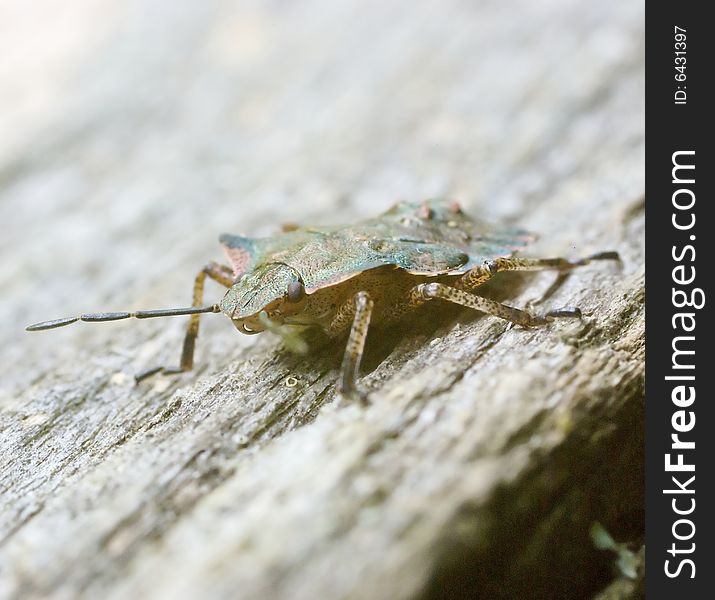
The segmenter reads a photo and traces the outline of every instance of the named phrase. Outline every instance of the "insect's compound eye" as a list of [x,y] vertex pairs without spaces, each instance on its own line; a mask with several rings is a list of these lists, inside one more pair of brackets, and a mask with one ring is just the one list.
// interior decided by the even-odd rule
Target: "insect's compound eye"
[[304,285],[302,281],[293,281],[288,285],[287,292],[287,298],[289,302],[295,303],[300,302],[303,298],[305,294],[305,289]]

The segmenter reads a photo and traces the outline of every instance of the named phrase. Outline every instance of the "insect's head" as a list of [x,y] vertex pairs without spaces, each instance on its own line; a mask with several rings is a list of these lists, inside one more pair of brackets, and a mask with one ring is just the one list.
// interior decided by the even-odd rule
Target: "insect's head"
[[285,317],[298,313],[304,306],[306,294],[304,284],[298,272],[284,263],[271,263],[257,268],[243,275],[226,294],[220,304],[221,310],[230,317],[239,331],[248,334],[258,333],[267,329],[266,319],[271,323],[279,325],[284,322]]

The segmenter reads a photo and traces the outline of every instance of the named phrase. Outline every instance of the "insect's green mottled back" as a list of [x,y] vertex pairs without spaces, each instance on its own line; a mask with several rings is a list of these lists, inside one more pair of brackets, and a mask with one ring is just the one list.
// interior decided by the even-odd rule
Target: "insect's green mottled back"
[[266,238],[257,239],[225,234],[220,237],[233,266],[237,277],[260,266],[272,263],[282,263],[290,266],[301,275],[308,293],[344,280],[364,271],[384,265],[394,265],[414,274],[434,275],[464,273],[474,266],[490,259],[509,256],[532,241],[533,236],[520,229],[496,229],[465,214],[456,203],[442,200],[433,200],[420,203],[399,203],[378,217],[354,225],[301,228]]

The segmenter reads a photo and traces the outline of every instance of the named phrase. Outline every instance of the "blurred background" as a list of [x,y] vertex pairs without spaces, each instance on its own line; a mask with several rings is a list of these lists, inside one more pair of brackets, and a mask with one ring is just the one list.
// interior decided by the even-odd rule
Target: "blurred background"
[[[612,223],[625,222],[643,194],[643,6],[642,2],[549,0],[512,2],[453,0],[306,0],[298,2],[275,0],[0,0],[0,349],[0,405],[11,414],[35,397],[24,393],[37,380],[81,380],[83,366],[135,372],[155,361],[175,362],[184,321],[79,326],[31,336],[22,330],[27,323],[92,311],[182,306],[190,301],[193,276],[207,261],[224,259],[217,240],[221,232],[268,236],[283,223],[340,223],[378,214],[396,201],[449,195],[488,220],[513,223],[543,234],[535,253],[580,255],[617,246],[632,273],[641,259],[642,229],[628,224],[632,245],[618,247],[624,233]],[[197,361],[218,370],[253,342],[217,317],[206,319]],[[208,283],[206,302],[218,301],[223,291]]]

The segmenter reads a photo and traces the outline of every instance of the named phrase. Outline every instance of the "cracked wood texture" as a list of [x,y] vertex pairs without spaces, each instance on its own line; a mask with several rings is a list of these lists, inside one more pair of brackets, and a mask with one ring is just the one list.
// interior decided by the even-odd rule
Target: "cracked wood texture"
[[[522,2],[226,2],[82,0],[67,2],[4,3],[0,128],[1,328],[0,393],[0,598],[17,598],[544,598],[639,597],[639,582],[620,581],[612,554],[597,550],[587,532],[594,520],[636,551],[643,542],[644,281],[643,268],[643,6],[639,3],[570,1]],[[34,334],[21,331],[30,322],[93,311],[181,306],[190,301],[193,277],[208,260],[220,260],[219,233],[271,234],[284,222],[329,224],[373,216],[397,200],[454,197],[471,213],[538,232],[541,239],[523,255],[576,257],[615,248],[623,261],[592,264],[561,278],[553,273],[502,276],[487,289],[491,297],[536,310],[578,305],[586,316],[531,331],[436,302],[411,316],[400,328],[370,335],[362,382],[373,403],[367,408],[335,401],[335,385],[343,345],[316,340],[310,356],[294,357],[270,334],[242,337],[222,315],[204,317],[194,373],[133,384],[133,374],[147,367],[178,362],[185,318],[93,324]],[[218,301],[223,290],[207,281],[207,301]]]

